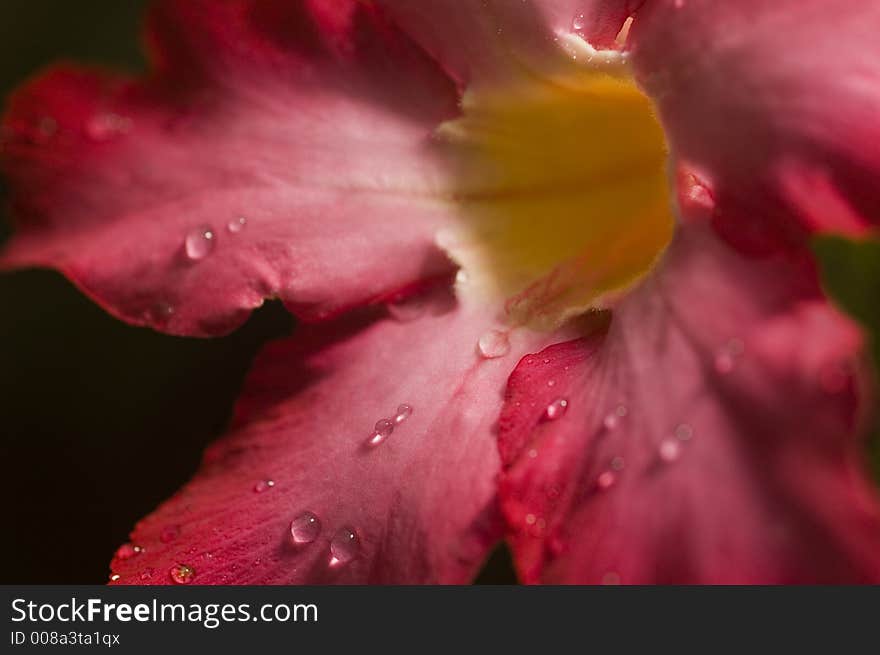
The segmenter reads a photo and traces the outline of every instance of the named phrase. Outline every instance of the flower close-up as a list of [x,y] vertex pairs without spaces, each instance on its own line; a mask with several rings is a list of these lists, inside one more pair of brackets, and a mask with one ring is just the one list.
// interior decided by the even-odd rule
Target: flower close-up
[[14,230],[0,251],[0,269],[54,268],[116,319],[176,337],[212,338],[233,333],[265,302],[279,300],[297,322],[289,335],[265,345],[252,364],[227,426],[181,489],[141,519],[110,560],[110,584],[462,584],[472,582],[491,553],[506,543],[519,582],[547,584],[756,584],[880,582],[880,496],[866,457],[876,402],[869,333],[828,295],[813,245],[816,238],[871,239],[880,215],[880,3],[847,0],[154,0],[145,19],[146,73],[126,74],[78,64],[59,64],[39,73],[10,94],[0,130],[0,164]]

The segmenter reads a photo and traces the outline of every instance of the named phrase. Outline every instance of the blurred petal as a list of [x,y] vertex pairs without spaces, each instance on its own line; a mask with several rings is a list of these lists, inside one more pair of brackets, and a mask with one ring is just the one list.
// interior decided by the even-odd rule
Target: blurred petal
[[154,74],[141,80],[64,68],[46,74],[18,92],[5,119],[2,167],[10,183],[19,230],[4,254],[4,266],[41,265],[57,267],[113,313],[129,321],[187,335],[229,332],[267,297],[279,296],[303,318],[318,319],[405,289],[419,280],[448,272],[450,265],[433,244],[434,232],[447,213],[437,198],[439,167],[429,155],[429,137],[436,124],[456,114],[457,90],[443,72],[371,6],[349,0],[322,2],[266,0],[162,0],[151,16],[149,36]]
[[799,245],[812,232],[833,232],[859,237],[880,218],[880,195],[876,181],[880,173],[880,68],[877,63],[880,52],[880,5],[875,2],[812,0],[647,0],[637,14],[630,36],[633,63],[639,79],[657,102],[673,153],[684,166],[692,167],[710,188],[717,206],[713,221],[725,237],[745,252],[764,253]]
[[[131,541],[145,550],[134,557],[115,557],[112,566],[121,583],[170,584],[174,567],[189,567],[193,583],[278,584],[319,583],[467,583],[502,532],[495,499],[499,463],[494,428],[502,402],[504,384],[514,363],[525,351],[548,344],[548,338],[519,331],[503,337],[490,331],[482,346],[497,357],[480,357],[476,343],[492,324],[484,309],[453,307],[446,295],[424,306],[424,316],[403,322],[386,318],[313,327],[267,348],[256,364],[239,403],[231,433],[209,450],[200,471],[183,490],[136,526]],[[352,555],[351,561],[331,563],[334,547],[339,552]],[[384,418],[393,423],[393,432],[386,434],[388,424],[376,424]],[[372,446],[374,429],[383,431]]]
[[512,374],[501,421],[500,446],[505,469],[500,494],[518,567],[527,582],[602,583],[719,583],[876,582],[880,579],[880,508],[876,494],[864,474],[853,366],[861,344],[858,329],[828,306],[817,291],[809,264],[783,255],[758,263],[744,259],[704,227],[694,226],[679,233],[657,270],[619,306],[607,330],[527,356]]

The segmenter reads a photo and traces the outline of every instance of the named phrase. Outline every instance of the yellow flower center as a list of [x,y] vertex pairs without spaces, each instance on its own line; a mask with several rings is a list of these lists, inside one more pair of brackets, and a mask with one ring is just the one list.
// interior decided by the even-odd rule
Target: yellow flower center
[[469,90],[463,100],[463,116],[441,126],[438,135],[451,152],[455,180],[453,193],[461,225],[439,236],[439,242],[463,268],[468,292],[506,299],[510,320],[552,326],[568,316],[605,303],[610,294],[628,287],[649,269],[670,238],[673,225],[666,168],[667,151],[662,130],[649,99],[636,87],[620,54],[615,51],[596,51],[584,43],[571,57],[589,60],[587,65],[568,65],[539,76],[524,71],[512,82]]

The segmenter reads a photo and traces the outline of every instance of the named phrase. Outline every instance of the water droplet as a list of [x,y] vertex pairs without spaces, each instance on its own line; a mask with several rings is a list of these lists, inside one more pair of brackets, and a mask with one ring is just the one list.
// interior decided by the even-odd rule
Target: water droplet
[[148,580],[152,577],[156,570],[152,567],[147,567],[141,572],[140,579],[143,580]]
[[708,209],[714,208],[715,202],[713,195],[708,185],[699,178],[690,173],[688,179],[688,183],[683,190],[684,198],[688,203]]
[[347,564],[358,556],[360,548],[360,541],[356,533],[349,528],[344,527],[336,532],[331,541],[330,546],[330,560],[329,565],[333,567]]
[[624,457],[616,456],[611,459],[610,466],[613,471],[622,471],[625,465]]
[[256,493],[262,493],[270,489],[275,486],[274,480],[268,479],[266,480],[261,480],[254,484],[253,491]]
[[484,358],[489,359],[502,357],[510,352],[510,344],[508,334],[503,331],[494,329],[487,332],[480,337],[477,344],[480,353]]
[[212,228],[208,226],[201,226],[189,232],[185,239],[185,249],[187,257],[193,261],[197,261],[205,258],[212,252],[216,244],[216,236]]
[[674,436],[678,439],[682,441],[687,441],[691,439],[693,435],[693,427],[686,423],[682,423],[677,426],[674,431]]
[[535,515],[530,513],[531,514],[527,514],[525,518],[525,522],[529,525],[533,525],[536,521],[536,517]]
[[412,415],[413,411],[412,406],[406,404],[402,404],[398,406],[394,421],[396,424],[400,424]]
[[547,385],[548,387],[552,387],[556,384],[555,380],[551,380],[548,380]]
[[564,398],[560,398],[555,400],[545,408],[544,416],[548,420],[555,420],[561,417],[566,413],[568,405],[568,400]]
[[614,485],[616,481],[616,475],[611,471],[605,471],[599,475],[596,482],[598,489],[603,490],[608,489]]
[[174,306],[168,302],[158,301],[145,313],[145,319],[164,325],[172,318],[175,312]]
[[300,545],[311,543],[320,535],[321,529],[321,521],[313,512],[306,511],[296,517],[291,521],[290,528],[291,539],[295,544]]
[[719,349],[716,354],[714,363],[715,369],[719,374],[725,374],[729,373],[734,369],[737,359],[741,356],[744,351],[744,343],[739,339],[731,339]]
[[120,574],[114,574],[109,577],[110,581],[117,581],[121,578]]
[[572,31],[580,33],[579,32],[583,31],[586,25],[586,19],[583,13],[579,13],[574,16],[572,20]]
[[168,543],[176,539],[179,536],[180,528],[176,525],[165,527],[160,533],[159,537],[160,541],[164,543]]
[[611,430],[617,427],[621,419],[628,414],[628,410],[626,406],[623,405],[619,405],[603,419],[604,428]]
[[393,432],[395,423],[388,419],[380,419],[375,424],[373,433],[368,440],[368,445],[372,446],[376,446],[384,442]]
[[460,285],[468,283],[469,278],[468,273],[463,269],[459,269],[456,273],[455,282]]
[[529,458],[534,459],[536,458],[538,454],[536,449],[530,449],[527,454]]
[[234,234],[240,233],[243,230],[247,223],[247,218],[243,216],[239,216],[231,220],[227,224],[227,231]]
[[681,449],[680,441],[671,438],[667,438],[662,440],[659,446],[658,451],[659,456],[662,461],[669,463],[676,461],[679,457]]
[[427,307],[424,298],[419,296],[412,296],[389,302],[386,307],[389,313],[394,319],[400,322],[409,322],[417,319],[425,314]]
[[139,546],[129,543],[125,543],[118,548],[115,554],[115,558],[122,560],[127,560],[143,552],[143,549]]
[[182,564],[179,564],[172,567],[169,571],[170,576],[173,582],[177,584],[190,584],[195,576],[195,570],[190,566]]

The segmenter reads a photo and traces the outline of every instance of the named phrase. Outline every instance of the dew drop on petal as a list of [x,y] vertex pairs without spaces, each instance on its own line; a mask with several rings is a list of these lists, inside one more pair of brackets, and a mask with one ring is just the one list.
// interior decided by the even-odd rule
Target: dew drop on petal
[[196,261],[201,260],[208,256],[214,250],[216,243],[216,236],[212,228],[208,226],[201,226],[189,232],[185,239],[185,249],[187,257],[191,260]]
[[147,580],[151,579],[155,572],[155,569],[152,567],[147,567],[141,572],[140,577],[141,580]]
[[525,520],[526,524],[531,525],[533,525],[536,521],[536,517],[535,515],[530,513],[526,515]]
[[729,373],[735,368],[737,359],[744,352],[744,343],[739,339],[731,339],[718,350],[715,356],[714,365],[716,372],[723,375]]
[[572,31],[577,32],[583,31],[586,25],[586,19],[583,13],[579,13],[574,16],[572,20]]
[[140,547],[130,543],[123,544],[116,550],[115,557],[120,560],[127,560],[141,553],[144,550]]
[[616,456],[612,458],[610,464],[612,471],[622,471],[625,465],[624,457]]
[[686,423],[682,423],[677,426],[674,431],[674,436],[678,439],[682,441],[686,441],[690,440],[693,436],[693,430],[692,426]]
[[683,190],[684,199],[688,204],[710,210],[715,207],[715,201],[712,192],[704,181],[690,174],[687,184]]
[[330,558],[329,565],[332,567],[342,566],[350,562],[358,556],[360,548],[360,541],[356,533],[351,529],[347,527],[343,527],[336,532],[331,541],[330,546]]
[[291,539],[295,544],[300,545],[311,543],[317,539],[321,531],[321,521],[314,513],[307,511],[300,514],[291,521],[290,528]]
[[114,574],[109,577],[110,581],[117,581],[121,578],[120,574]]
[[247,223],[247,218],[243,216],[239,216],[231,220],[227,224],[227,231],[233,234],[239,233],[243,230]]
[[253,491],[256,493],[262,493],[270,489],[275,486],[275,480],[267,479],[265,480],[261,480],[254,484]]
[[679,441],[671,438],[667,438],[662,440],[659,446],[658,451],[659,456],[662,461],[669,463],[676,461],[679,458],[681,450],[681,445]]
[[721,374],[726,374],[732,371],[734,367],[734,361],[731,355],[725,352],[721,352],[716,355],[715,362],[715,370]]
[[181,584],[183,585],[191,583],[195,575],[195,570],[190,566],[183,564],[179,564],[174,566],[169,570],[169,574],[172,580],[175,584]]
[[160,533],[159,538],[162,543],[168,543],[175,540],[179,536],[180,528],[176,524],[171,526],[165,526]]
[[394,420],[394,423],[399,424],[403,422],[412,415],[413,411],[413,407],[407,404],[402,404],[398,406]]
[[545,408],[544,417],[548,420],[555,420],[562,417],[566,413],[568,406],[568,400],[564,398],[558,398],[551,403]]
[[611,471],[605,471],[599,475],[596,482],[597,488],[601,490],[604,490],[608,489],[614,485],[616,481],[616,475]]
[[604,427],[609,430],[616,428],[620,422],[620,420],[628,414],[628,408],[624,405],[618,405],[613,411],[607,414],[603,421]]
[[162,301],[157,301],[145,314],[145,319],[162,325],[167,324],[169,320],[173,317],[175,310],[174,306],[170,303]]
[[510,352],[510,344],[508,334],[504,331],[492,329],[483,334],[478,341],[478,350],[482,357],[489,359],[502,357]]
[[463,269],[459,269],[456,273],[455,280],[456,284],[461,285],[465,284],[469,281],[469,276],[467,272]]
[[386,440],[393,432],[395,424],[394,422],[388,419],[381,419],[376,422],[372,435],[368,438],[368,445],[373,446],[377,446]]

